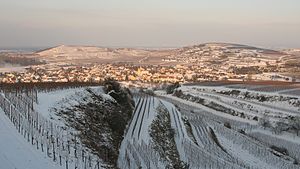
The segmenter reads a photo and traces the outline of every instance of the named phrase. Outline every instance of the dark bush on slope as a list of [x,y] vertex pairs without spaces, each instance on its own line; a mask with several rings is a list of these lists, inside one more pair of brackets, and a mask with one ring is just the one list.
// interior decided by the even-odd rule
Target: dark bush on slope
[[120,105],[124,115],[126,116],[125,119],[130,119],[130,118],[132,115],[133,110],[134,106],[133,96],[128,88],[122,88],[118,82],[113,79],[109,79],[111,78],[104,80],[104,87],[103,89],[106,94],[108,94],[116,100],[119,104]]
[[180,87],[180,86],[179,82],[175,82],[177,83],[172,84],[168,86],[167,85],[166,92],[168,94],[173,94],[174,90]]
[[70,103],[77,101],[76,105],[66,107],[56,111],[58,115],[62,117],[66,121],[67,125],[73,128],[78,131],[78,136],[83,144],[90,149],[93,153],[97,155],[107,164],[113,168],[116,168],[119,151],[120,146],[123,139],[124,132],[127,124],[131,116],[133,109],[132,98],[130,93],[128,93],[129,91],[120,87],[118,93],[111,91],[115,100],[111,99],[104,98],[100,93],[93,89],[86,89],[83,96],[78,94],[78,98],[77,96],[69,101]]
[[288,155],[288,150],[287,149],[283,147],[280,147],[273,145],[271,146],[270,147],[270,148],[285,155]]

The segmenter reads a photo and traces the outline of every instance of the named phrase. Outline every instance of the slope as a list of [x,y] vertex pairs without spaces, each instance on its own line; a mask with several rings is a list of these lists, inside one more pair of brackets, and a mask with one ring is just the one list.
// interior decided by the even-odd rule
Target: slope
[[51,160],[44,155],[41,156],[41,153],[32,146],[18,133],[16,129],[1,109],[0,112],[0,165],[0,169],[42,169],[40,168],[47,169],[57,169],[64,168],[51,161]]

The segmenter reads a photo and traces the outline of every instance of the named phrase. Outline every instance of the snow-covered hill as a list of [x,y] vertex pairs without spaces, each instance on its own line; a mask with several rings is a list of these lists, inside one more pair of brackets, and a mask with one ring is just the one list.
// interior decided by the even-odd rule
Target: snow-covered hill
[[[160,51],[156,50],[152,50],[128,48],[108,48],[104,47],[84,46],[74,46],[62,45],[52,48],[43,50],[35,53],[35,57],[42,60],[53,63],[61,62],[70,63],[86,63],[93,62],[104,63],[112,61],[120,62],[121,59],[123,63],[124,62],[129,61],[133,62],[137,62],[142,59],[149,56],[158,57],[165,55],[165,51],[163,50]],[[170,52],[172,51],[167,51]]]
[[77,64],[82,63],[92,63],[125,62],[130,62],[140,64],[195,64],[203,64],[207,65],[210,64],[226,66],[230,65],[243,66],[265,66],[273,62],[278,64],[281,63],[283,64],[292,57],[299,58],[299,56],[289,51],[279,51],[238,44],[218,43],[205,43],[203,44],[170,49],[155,49],[123,48],[113,48],[89,46],[73,46],[63,45],[51,48],[36,52],[33,57],[51,63],[73,63]]
[[[118,89],[118,93],[111,92],[106,95],[102,87],[77,87],[67,86],[63,88],[40,88],[16,90],[14,89],[1,93],[0,98],[1,107],[15,127],[16,132],[20,134],[21,138],[23,137],[25,144],[27,141],[27,147],[35,148],[42,155],[53,161],[53,165],[65,166],[67,168],[100,168],[113,167],[118,157],[118,150],[127,122],[126,118],[130,118],[131,105],[126,104],[131,104],[130,97],[123,88],[114,87]],[[17,157],[26,160],[22,153]],[[35,162],[31,161],[34,167]]]
[[0,169],[63,169],[63,167],[54,162],[44,154],[43,154],[28,142],[24,138],[20,133],[18,133],[15,127],[10,120],[1,109],[0,112]]

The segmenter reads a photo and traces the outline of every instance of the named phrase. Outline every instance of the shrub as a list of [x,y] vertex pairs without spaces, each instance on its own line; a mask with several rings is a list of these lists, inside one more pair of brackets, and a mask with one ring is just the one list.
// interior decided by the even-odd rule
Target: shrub
[[182,90],[175,90],[174,94],[173,95],[180,98],[183,94]]
[[290,125],[291,123],[291,128],[296,132],[297,136],[299,136],[300,130],[300,117],[296,116],[298,117],[294,117],[290,118],[289,123]]
[[265,128],[267,127],[271,127],[271,124],[268,117],[265,115],[263,117],[259,119],[259,125],[260,125]]
[[274,145],[270,146],[270,148],[285,155],[288,155],[288,150],[287,149],[282,147],[278,147]]
[[225,127],[231,129],[231,124],[229,122],[225,122],[224,125]]
[[180,86],[179,82],[175,82],[177,83],[172,84],[168,86],[167,85],[166,92],[168,94],[172,94],[176,88],[179,88]]

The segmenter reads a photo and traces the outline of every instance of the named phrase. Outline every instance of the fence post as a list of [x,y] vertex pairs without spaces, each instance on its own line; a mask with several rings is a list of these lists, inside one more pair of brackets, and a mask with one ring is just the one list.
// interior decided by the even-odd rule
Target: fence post
[[68,169],[68,160],[66,160],[66,169]]

